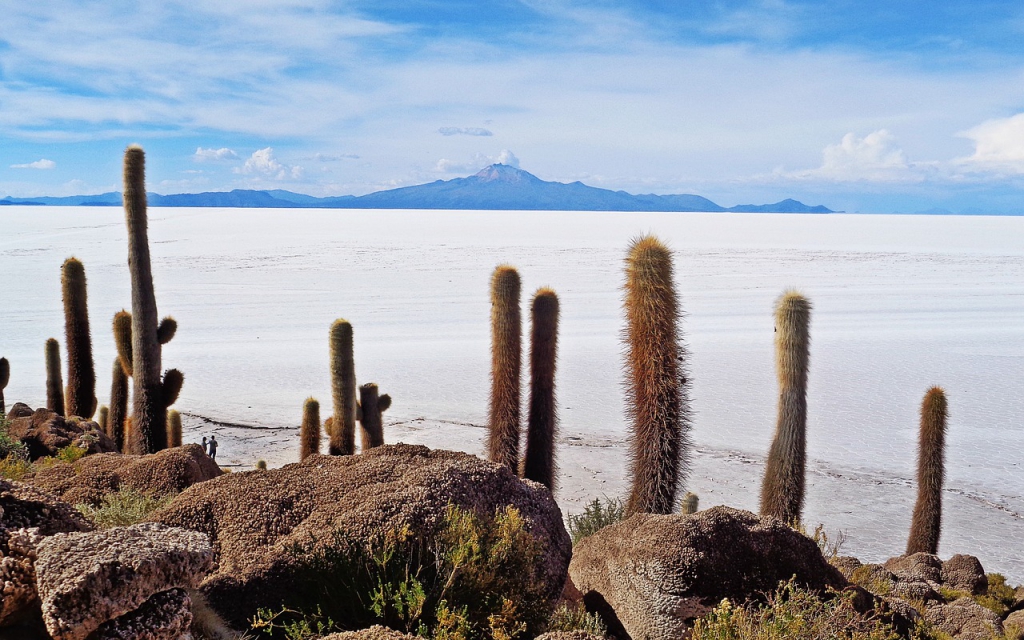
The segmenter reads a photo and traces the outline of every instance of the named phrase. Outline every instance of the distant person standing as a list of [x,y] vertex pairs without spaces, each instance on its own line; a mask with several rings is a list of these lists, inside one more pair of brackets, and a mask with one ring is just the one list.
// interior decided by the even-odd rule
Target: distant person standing
[[209,454],[207,438],[204,436],[202,439],[202,446],[204,453],[205,453]]
[[216,461],[216,456],[218,445],[217,440],[216,442],[215,436],[211,436],[208,444],[209,450],[209,455],[212,460]]

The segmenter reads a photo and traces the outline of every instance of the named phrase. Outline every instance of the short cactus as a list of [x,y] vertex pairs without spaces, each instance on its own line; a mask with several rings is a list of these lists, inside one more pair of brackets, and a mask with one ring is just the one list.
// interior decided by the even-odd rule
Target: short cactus
[[531,308],[530,393],[526,450],[523,462],[522,476],[540,483],[553,490],[555,486],[556,467],[554,449],[557,426],[557,406],[555,400],[555,377],[559,305],[556,293],[549,288],[542,288],[535,293]]
[[10,373],[9,361],[5,357],[0,359],[0,413],[5,413],[6,411],[3,391],[9,383]]
[[379,395],[378,386],[372,382],[359,387],[360,400],[357,409],[357,416],[361,426],[361,447],[363,452],[384,444],[383,433],[382,413],[390,407],[392,398],[387,394]]
[[132,316],[130,312],[122,309],[114,315],[112,326],[115,344],[119,360],[123,368],[125,376],[131,377],[132,373],[133,360],[132,341]]
[[792,525],[800,522],[805,489],[807,401],[806,397],[809,359],[809,328],[811,304],[805,297],[794,291],[787,291],[777,300],[775,310],[775,338],[777,375],[780,387],[776,430],[767,459],[761,494],[761,515],[774,517]]
[[920,552],[937,555],[941,530],[942,493],[944,481],[944,453],[947,416],[947,401],[943,388],[933,387],[926,392],[921,408],[917,480],[918,484],[918,495],[915,507],[906,551],[907,555]]
[[690,515],[696,513],[699,509],[699,499],[698,495],[692,492],[687,492],[682,499],[681,509],[681,513],[685,515]]
[[339,319],[332,324],[329,335],[331,380],[332,384],[333,415],[328,433],[330,437],[329,450],[330,455],[351,455],[355,453],[355,427],[357,406],[356,393],[356,383],[353,352],[353,333],[352,326],[347,320]]
[[178,447],[182,446],[182,422],[180,412],[173,410],[169,410],[167,414],[167,434],[168,448]]
[[109,416],[109,408],[105,405],[100,405],[97,411],[97,424],[100,430],[101,431],[109,436],[109,424],[108,420]]
[[65,401],[63,381],[62,377],[59,344],[55,338],[50,338],[46,341],[45,350],[46,376],[46,403],[47,409],[55,412],[60,415],[65,415]]
[[183,381],[182,373],[172,369],[161,376],[161,345],[173,336],[176,326],[172,318],[159,322],[153,286],[147,227],[148,223],[145,186],[144,153],[140,147],[133,145],[126,150],[124,160],[124,190],[123,197],[129,249],[129,270],[131,278],[132,302],[131,320],[133,401],[132,428],[126,440],[126,449],[131,453],[139,454],[156,452],[167,447],[167,408],[177,396]]
[[689,472],[690,448],[690,414],[684,350],[679,322],[680,315],[673,277],[671,253],[656,237],[646,236],[633,240],[626,261],[625,308],[627,319],[626,340],[627,408],[632,436],[630,459],[631,491],[626,507],[627,514],[645,513],[670,514],[675,510],[676,494]]
[[521,327],[520,302],[520,277],[515,268],[508,265],[499,265],[493,273],[491,281],[491,386],[489,414],[488,460],[519,471],[519,446],[521,423],[520,417]]
[[95,413],[96,405],[95,387],[96,381],[87,308],[87,289],[84,265],[76,258],[67,258],[62,267],[62,291],[65,319],[65,335],[67,355],[67,384],[65,390],[65,411],[68,416],[78,416],[88,419]]
[[255,467],[256,470],[267,470],[268,466],[266,461],[262,459],[261,459],[256,462]]
[[311,455],[320,453],[320,423],[319,402],[314,398],[310,397],[305,400],[303,407],[303,415],[300,430],[300,462]]

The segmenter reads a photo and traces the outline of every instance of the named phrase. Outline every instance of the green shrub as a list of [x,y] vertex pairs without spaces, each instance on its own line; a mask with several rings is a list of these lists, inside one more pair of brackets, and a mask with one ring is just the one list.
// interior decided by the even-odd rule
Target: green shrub
[[[691,640],[831,640],[837,638],[852,640],[899,640],[899,636],[892,627],[879,620],[863,616],[853,608],[852,593],[832,594],[824,600],[814,593],[797,588],[791,581],[781,585],[776,593],[769,595],[767,602],[762,605],[738,606],[725,600],[709,614],[695,622]],[[933,637],[925,630],[919,629],[911,637],[922,640]]]
[[10,426],[10,422],[6,417],[5,413],[0,412],[0,459],[5,459],[11,456],[25,461],[28,457],[28,453],[26,445],[20,441],[11,437],[8,430]]
[[28,473],[32,470],[32,463],[25,458],[18,455],[11,454],[0,460],[0,476],[9,480],[21,480]]
[[625,505],[620,499],[605,497],[603,502],[599,499],[595,499],[584,507],[583,513],[568,516],[568,530],[574,545],[584,538],[607,526],[621,521],[625,516]]
[[69,445],[58,450],[56,457],[56,459],[69,463],[73,463],[79,460],[86,455],[87,449],[74,445]]
[[1016,589],[1007,584],[1005,576],[997,573],[987,574],[988,582],[988,588],[985,594],[972,597],[978,604],[992,611],[1001,617],[1005,617],[1016,602]]
[[526,531],[524,518],[512,506],[497,511],[492,519],[449,506],[442,530],[429,540],[412,534],[409,529],[387,532],[367,546],[340,529],[332,532],[326,540],[315,540],[289,549],[306,579],[294,589],[279,611],[260,610],[252,621],[251,630],[275,638],[298,640],[337,631],[366,628],[376,624],[438,640],[515,640],[541,632],[551,612],[537,571],[542,545]]
[[131,525],[141,522],[151,513],[164,506],[171,500],[174,496],[155,497],[128,487],[122,487],[118,492],[109,494],[103,497],[98,507],[87,504],[79,504],[75,507],[99,528],[106,528]]

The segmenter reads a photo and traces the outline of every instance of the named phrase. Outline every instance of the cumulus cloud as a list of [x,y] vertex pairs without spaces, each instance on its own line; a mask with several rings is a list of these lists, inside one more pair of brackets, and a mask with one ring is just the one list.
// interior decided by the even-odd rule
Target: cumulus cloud
[[229,160],[239,158],[238,154],[233,150],[227,148],[213,149],[214,148],[205,149],[199,146],[194,155],[194,160],[199,162]]
[[288,178],[297,179],[302,177],[303,169],[299,166],[291,166],[281,163],[274,157],[272,148],[268,147],[256,151],[247,159],[242,167],[234,169],[236,173],[254,175],[279,180],[283,180]]
[[916,181],[921,179],[919,167],[909,162],[904,152],[897,142],[895,136],[885,129],[880,129],[860,138],[854,133],[847,133],[839,143],[826,146],[822,153],[823,157],[822,165],[818,168],[787,173],[786,177],[810,180],[821,180],[839,182],[893,182]]
[[513,152],[504,148],[497,156],[492,156],[477,152],[471,160],[463,162],[443,158],[439,160],[435,167],[435,171],[443,173],[466,173],[475,172],[483,168],[492,164],[503,164],[517,168],[520,168],[520,162]]
[[54,161],[47,159],[41,159],[30,163],[16,164],[10,165],[10,168],[19,169],[38,169],[43,170],[54,169],[57,165]]
[[974,141],[975,150],[973,155],[957,159],[955,163],[967,168],[1002,173],[1024,174],[1024,112],[1011,117],[987,121],[957,135]]
[[473,136],[481,136],[486,137],[494,135],[490,130],[484,128],[474,127],[440,127],[437,132],[444,136],[464,135]]

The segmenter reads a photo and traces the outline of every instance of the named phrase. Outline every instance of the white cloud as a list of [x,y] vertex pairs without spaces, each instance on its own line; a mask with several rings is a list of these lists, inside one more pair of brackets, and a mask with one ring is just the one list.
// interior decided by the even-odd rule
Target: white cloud
[[437,130],[441,135],[446,136],[462,135],[486,137],[493,136],[493,133],[488,129],[476,127],[442,127]]
[[276,180],[295,179],[301,178],[303,174],[302,166],[292,166],[283,164],[275,158],[271,146],[255,151],[245,162],[243,167],[234,169],[235,173],[255,175],[259,177],[271,178]]
[[10,168],[19,169],[35,169],[46,170],[53,169],[57,166],[54,161],[47,159],[41,159],[30,163],[20,164],[14,164],[10,165]]
[[214,149],[212,148],[206,149],[198,147],[193,157],[196,162],[228,160],[240,158],[234,150],[227,148]]
[[1024,174],[1024,112],[1007,118],[989,120],[957,135],[974,141],[975,150],[973,155],[957,159],[955,163],[966,169],[1001,173]]
[[496,156],[492,156],[477,152],[471,160],[463,162],[455,161],[444,158],[440,159],[435,166],[434,171],[444,173],[472,173],[492,164],[503,164],[518,168],[520,167],[520,161],[510,150],[504,149]]
[[895,136],[886,129],[880,129],[860,138],[854,133],[847,133],[839,143],[826,146],[822,153],[823,158],[821,166],[814,169],[791,172],[781,172],[784,177],[806,180],[819,180],[835,182],[914,182],[924,179],[921,170],[925,167],[910,164],[903,150],[897,143]]

